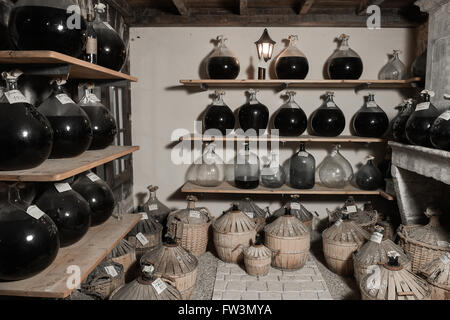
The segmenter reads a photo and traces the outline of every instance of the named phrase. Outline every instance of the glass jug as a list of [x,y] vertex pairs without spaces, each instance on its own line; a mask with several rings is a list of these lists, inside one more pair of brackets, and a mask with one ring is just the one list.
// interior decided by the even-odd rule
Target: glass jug
[[356,175],[356,184],[360,189],[365,190],[371,191],[376,190],[381,187],[382,187],[383,183],[383,178],[382,174],[379,169],[375,166],[373,160],[376,159],[372,156],[367,156],[367,163],[360,168]]
[[384,136],[387,131],[389,127],[389,119],[386,114],[378,105],[375,101],[375,95],[371,93],[368,97],[367,100],[359,111],[358,111],[353,120],[353,127],[355,131],[356,135],[363,137],[369,137],[380,138]]
[[341,80],[341,79],[356,80],[360,78],[362,74],[363,70],[363,64],[361,59],[359,55],[349,47],[348,42],[350,36],[343,34],[337,39],[341,42],[339,48],[329,59],[328,72],[330,79],[334,79]]
[[303,52],[298,49],[297,44],[298,39],[298,35],[289,35],[289,44],[287,48],[283,50],[277,58],[275,64],[275,68],[276,74],[278,79],[305,79],[309,71],[309,64],[307,59]]
[[[77,4],[71,0],[18,0],[12,9],[9,20],[9,30],[13,42],[19,50],[51,50],[78,58],[82,55],[84,44],[84,33],[86,29],[86,22],[83,16],[73,11],[68,11],[68,7],[73,7]],[[80,26],[76,25],[76,21],[80,21]],[[75,23],[71,26],[71,22]]]
[[288,97],[288,101],[283,105],[282,105],[274,119],[274,127],[279,130],[279,136],[289,136],[294,137],[299,136],[304,133],[307,127],[307,117],[305,113],[301,108],[295,101],[294,97],[296,93],[293,91],[287,91],[286,94]]
[[214,95],[214,99],[212,104],[208,108],[204,116],[203,120],[204,130],[205,132],[211,129],[219,130],[223,135],[227,135],[227,130],[229,130],[228,133],[229,133],[234,129],[235,125],[235,118],[234,114],[231,109],[227,106],[223,100],[223,96],[225,95],[225,91],[216,90]]
[[423,98],[424,102],[417,105],[415,110],[410,117],[407,122],[406,127],[406,135],[408,140],[411,144],[425,147],[432,147],[430,136],[430,131],[433,124],[436,119],[439,115],[439,113],[435,106],[430,102],[431,99],[434,95],[434,91],[424,90],[421,94]]
[[0,171],[31,169],[38,166],[48,159],[52,148],[53,132],[47,119],[32,106],[17,88],[17,80],[21,73],[20,71],[13,71],[9,73],[5,72],[1,73],[7,84],[6,90],[0,97],[0,147],[2,151],[0,154]]
[[187,180],[191,182],[200,186],[208,187],[212,187],[219,186],[224,180],[224,165],[223,161],[215,152],[216,147],[215,143],[211,143],[206,146],[202,156],[198,159],[195,162],[189,169],[187,175]]
[[298,189],[312,189],[315,184],[315,160],[313,156],[306,151],[304,143],[301,143],[300,146],[299,151],[293,155],[290,159],[290,175],[289,173],[291,187]]
[[351,165],[348,160],[341,155],[339,151],[341,147],[340,145],[335,145],[330,155],[325,158],[320,166],[319,171],[319,177],[322,184],[327,187],[332,188],[342,188],[349,184],[353,177],[353,170]]
[[280,165],[279,156],[279,151],[271,151],[271,158],[265,166],[264,164],[261,174],[261,182],[264,187],[271,188],[279,188],[284,185],[286,179],[285,174],[283,169]]
[[381,70],[378,76],[379,80],[404,80],[408,79],[408,76],[407,69],[404,63],[400,60],[399,56],[400,50],[395,50],[394,49],[392,58],[389,61]]
[[409,118],[414,111],[414,106],[413,99],[404,100],[404,104],[399,108],[401,108],[400,112],[392,122],[392,129],[393,137],[396,142],[404,143],[408,143],[408,140],[406,136],[406,125]]
[[227,47],[225,41],[228,39],[221,35],[217,37],[218,44],[207,60],[206,66],[208,77],[211,79],[235,79],[238,77],[240,70],[240,66],[239,62],[237,58]]
[[[245,133],[250,136],[259,135],[261,131],[265,131],[267,128],[269,120],[269,111],[267,107],[259,102],[256,97],[258,90],[251,89],[247,92],[249,93],[249,98],[247,102],[239,109],[238,117],[240,126]],[[253,129],[248,132],[245,132],[250,129]]]
[[238,154],[236,158],[235,173],[235,184],[237,188],[244,189],[254,189],[259,186],[260,174],[260,164],[258,156],[250,151],[249,143],[244,143],[244,150],[239,150]]
[[[450,151],[450,110],[447,110],[438,117],[433,124],[430,131],[430,137],[432,145],[436,148],[441,150]],[[445,95],[445,98],[450,99],[450,95]]]
[[314,112],[312,116],[311,123],[312,129],[316,135],[327,137],[334,137],[338,136],[342,133],[345,128],[346,121],[343,113],[339,107],[335,104],[334,99],[334,92],[327,92],[327,96],[322,105]]
[[99,150],[104,149],[112,144],[117,134],[117,128],[116,121],[113,115],[101,102],[93,92],[94,86],[93,84],[85,84],[85,92],[83,98],[80,100],[79,105],[87,115],[90,121],[93,133],[93,137],[89,149],[92,150]]
[[170,209],[162,203],[159,200],[156,196],[156,191],[160,188],[156,186],[151,185],[147,188],[149,191],[149,198],[145,205],[144,204],[144,209],[147,214],[153,218],[162,225],[166,227],[167,217],[170,213]]
[[78,156],[86,151],[89,147],[93,136],[90,121],[87,115],[65,92],[63,86],[67,82],[64,80],[52,81],[53,85],[53,94],[39,106],[38,111],[42,113],[49,121],[53,130],[53,145],[50,158],[69,158]]

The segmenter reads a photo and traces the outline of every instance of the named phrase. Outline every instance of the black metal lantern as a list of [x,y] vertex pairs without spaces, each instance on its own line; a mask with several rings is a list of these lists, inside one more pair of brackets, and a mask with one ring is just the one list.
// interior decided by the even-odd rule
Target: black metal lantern
[[[262,60],[267,63],[272,57],[274,46],[277,43],[271,39],[266,28],[263,33],[259,40],[255,42],[257,49],[259,59]],[[262,80],[265,79],[266,69],[262,67],[258,67],[258,79]]]

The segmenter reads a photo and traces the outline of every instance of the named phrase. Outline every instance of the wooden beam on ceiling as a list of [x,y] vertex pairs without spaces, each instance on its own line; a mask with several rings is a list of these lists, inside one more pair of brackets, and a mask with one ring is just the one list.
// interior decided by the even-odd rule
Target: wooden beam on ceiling
[[239,14],[242,15],[248,15],[248,0],[239,0]]
[[130,5],[127,0],[105,0],[105,2],[112,6],[122,15],[125,20],[126,21],[131,20],[128,18],[132,18],[134,15],[134,11],[132,7]]
[[299,14],[308,14],[308,13],[313,5],[314,5],[315,0],[301,0],[300,3]]
[[186,5],[186,1],[184,0],[172,0],[173,3],[176,7],[180,15],[184,16],[188,16],[190,15],[190,11],[188,7]]
[[356,12],[358,15],[363,16],[367,15],[367,8],[372,5],[375,5],[380,6],[386,0],[360,0],[360,3],[358,8]]

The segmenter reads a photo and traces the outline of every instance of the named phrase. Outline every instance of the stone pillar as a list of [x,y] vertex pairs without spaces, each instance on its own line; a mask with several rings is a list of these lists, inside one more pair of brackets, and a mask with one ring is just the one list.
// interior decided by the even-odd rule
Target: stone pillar
[[420,7],[422,11],[429,13],[428,53],[427,64],[426,88],[435,91],[436,95],[432,102],[441,110],[450,105],[449,101],[444,100],[443,95],[447,93],[450,94],[450,0],[419,0],[415,4]]

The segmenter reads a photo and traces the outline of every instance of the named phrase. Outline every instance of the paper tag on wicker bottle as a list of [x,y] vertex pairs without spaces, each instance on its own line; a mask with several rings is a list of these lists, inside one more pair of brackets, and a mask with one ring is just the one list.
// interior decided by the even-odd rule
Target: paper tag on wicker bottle
[[68,104],[70,103],[75,104],[75,103],[67,94],[63,93],[64,94],[59,94],[55,96],[58,101],[62,104]]
[[152,211],[154,211],[158,209],[158,205],[156,204],[150,204],[149,206],[149,210]]
[[89,173],[85,176],[88,178],[93,182],[95,182],[101,180],[96,174],[91,172],[92,173]]
[[450,253],[448,253],[444,254],[444,255],[440,257],[440,259],[442,263],[447,265],[448,264],[450,263]]
[[300,204],[296,202],[292,202],[290,205],[290,208],[293,210],[300,210]]
[[160,278],[158,278],[152,282],[152,285],[156,291],[159,296],[165,289],[166,291],[167,286],[165,282]]
[[357,211],[357,207],[355,206],[347,206],[346,209],[347,212],[350,213],[356,213]]
[[243,212],[251,219],[255,218],[254,217],[254,213],[252,212]]
[[144,245],[148,244],[149,242],[147,238],[141,233],[138,233],[136,236],[136,237],[141,244]]
[[371,236],[370,241],[375,242],[375,243],[379,244],[381,243],[383,238],[383,234],[376,232],[374,232]]
[[431,103],[429,102],[426,102],[418,104],[415,110],[417,113],[417,111],[421,111],[429,109]]
[[445,241],[437,241],[437,245],[440,247],[450,247],[450,243],[449,243]]
[[439,119],[444,119],[442,120],[449,121],[450,119],[450,110],[445,112],[439,116]]
[[35,205],[34,205],[27,207],[27,214],[34,218],[38,220],[39,219],[46,214]]
[[23,103],[29,103],[25,96],[18,90],[12,90],[10,91],[4,92],[4,94],[6,98],[10,104]]
[[141,220],[148,220],[148,214],[146,213],[141,213],[142,217],[141,216]]
[[89,95],[89,99],[94,102],[99,103],[97,102],[101,102],[101,101],[95,94],[91,93]]
[[199,211],[194,210],[190,210],[189,215],[192,218],[200,218],[201,216]]
[[57,191],[60,193],[72,190],[72,189],[69,183],[55,183],[54,185]]
[[107,266],[103,269],[105,269],[106,273],[112,277],[117,277],[118,275],[118,274],[114,266]]

